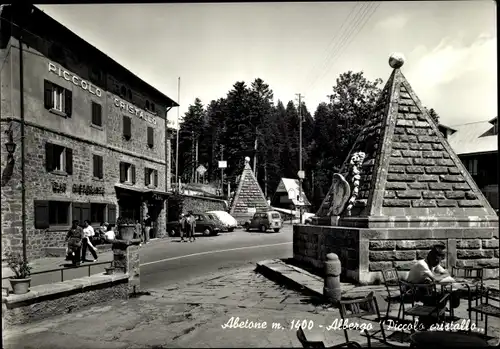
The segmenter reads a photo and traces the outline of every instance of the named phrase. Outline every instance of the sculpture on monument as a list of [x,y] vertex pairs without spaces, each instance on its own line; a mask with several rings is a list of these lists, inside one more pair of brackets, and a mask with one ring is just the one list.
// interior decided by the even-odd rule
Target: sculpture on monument
[[352,192],[347,208],[347,213],[349,217],[351,214],[351,210],[355,203],[359,192],[360,176],[360,169],[366,155],[364,152],[357,152],[352,155],[349,165],[350,167],[352,187]]

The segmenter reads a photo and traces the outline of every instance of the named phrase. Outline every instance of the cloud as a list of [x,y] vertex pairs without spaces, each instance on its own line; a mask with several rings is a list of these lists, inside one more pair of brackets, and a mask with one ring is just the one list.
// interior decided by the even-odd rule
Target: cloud
[[380,21],[375,25],[380,28],[394,30],[398,29],[402,29],[406,24],[408,21],[408,17],[404,16],[406,15],[398,14],[400,15],[391,16]]

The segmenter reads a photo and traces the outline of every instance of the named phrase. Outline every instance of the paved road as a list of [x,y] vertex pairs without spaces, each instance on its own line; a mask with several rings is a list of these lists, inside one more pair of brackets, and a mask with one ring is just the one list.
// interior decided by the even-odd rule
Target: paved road
[[193,243],[180,243],[180,238],[173,238],[164,242],[148,245],[141,251],[141,288],[145,289],[168,285],[192,278],[206,275],[222,269],[227,269],[255,263],[261,260],[275,258],[285,258],[293,256],[293,234],[291,226],[288,225],[278,233],[247,232],[243,230],[237,230],[232,233],[224,233],[214,237],[201,237]]
[[[275,258],[285,258],[293,256],[293,234],[291,225],[286,225],[279,233],[273,233],[247,232],[243,230],[237,230],[231,233],[222,233],[217,236],[209,237],[199,236],[194,243],[180,243],[180,238],[166,238],[141,246],[141,287],[145,289],[167,285],[223,269],[241,266],[248,263],[253,264],[261,260]],[[61,275],[59,271],[32,276],[32,286],[57,282],[61,282]],[[63,270],[65,280],[88,276],[88,267],[76,269],[68,268]],[[101,273],[109,264],[103,265],[85,264],[91,267],[91,274]],[[56,258],[49,269],[57,268],[65,263],[61,258]],[[100,256],[100,262],[112,258],[111,251]],[[2,284],[9,285],[8,280],[3,280]]]

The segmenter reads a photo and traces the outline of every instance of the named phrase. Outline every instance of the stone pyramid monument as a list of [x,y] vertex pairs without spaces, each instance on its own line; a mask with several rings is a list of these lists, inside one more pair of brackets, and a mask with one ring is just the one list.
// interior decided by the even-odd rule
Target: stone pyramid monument
[[237,189],[232,200],[229,213],[237,220],[239,224],[242,224],[253,216],[255,212],[266,211],[270,208],[262,190],[256,178],[250,165],[250,158],[246,156],[244,168],[241,174]]
[[361,131],[339,173],[334,174],[331,187],[313,221],[313,225],[294,225],[294,260],[313,267],[322,268],[327,253],[336,253],[342,264],[342,274],[349,279],[364,283],[370,283],[381,279],[380,270],[397,266],[403,271],[408,270],[417,260],[425,257],[431,247],[436,244],[445,245],[446,259],[442,262],[448,270],[453,266],[480,266],[485,268],[485,278],[498,276],[498,217],[417,97],[400,69],[405,62],[401,54],[393,54],[388,62],[393,70],[371,115]]
[[[381,94],[374,111],[359,135],[348,157],[342,167],[340,173],[345,180],[338,186],[335,180],[317,215],[321,216],[337,216],[339,226],[368,227],[386,226],[387,222],[394,227],[459,226],[483,225],[492,220],[499,221],[496,214],[462,163],[439,130],[438,126],[428,114],[399,68],[403,65],[404,61],[397,57],[392,57],[390,64],[394,69]],[[351,194],[344,198],[334,193],[343,188]],[[332,202],[337,209],[331,210]]]

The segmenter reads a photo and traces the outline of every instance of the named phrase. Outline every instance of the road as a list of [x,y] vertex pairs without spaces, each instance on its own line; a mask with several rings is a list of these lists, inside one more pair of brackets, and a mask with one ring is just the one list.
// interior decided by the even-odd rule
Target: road
[[[141,289],[160,287],[201,276],[224,269],[236,267],[266,259],[293,257],[293,234],[291,225],[286,225],[279,233],[270,232],[266,233],[254,232],[247,232],[243,230],[237,230],[231,233],[222,233],[217,236],[209,237],[199,236],[194,243],[180,243],[180,238],[165,238],[142,246],[140,254],[141,262]],[[61,271],[56,271],[32,276],[31,286],[61,282]],[[64,281],[72,279],[88,276],[88,267],[78,269],[68,268],[63,269]],[[90,274],[102,273],[109,264],[102,265],[89,264],[91,269]],[[111,252],[106,252],[106,258],[111,258]],[[3,280],[2,284],[9,285],[8,280]],[[57,265],[68,263],[61,260]],[[100,260],[106,260],[105,255],[101,256]],[[51,268],[57,268],[56,264]]]
[[237,230],[231,233],[224,233],[214,237],[200,237],[193,243],[180,243],[180,238],[172,238],[167,241],[146,245],[141,252],[141,289],[155,288],[177,283],[181,281],[206,275],[224,269],[234,268],[267,259],[293,257],[293,234],[291,225],[286,225],[279,233],[271,232],[267,233],[253,232],[247,232],[243,230]]

